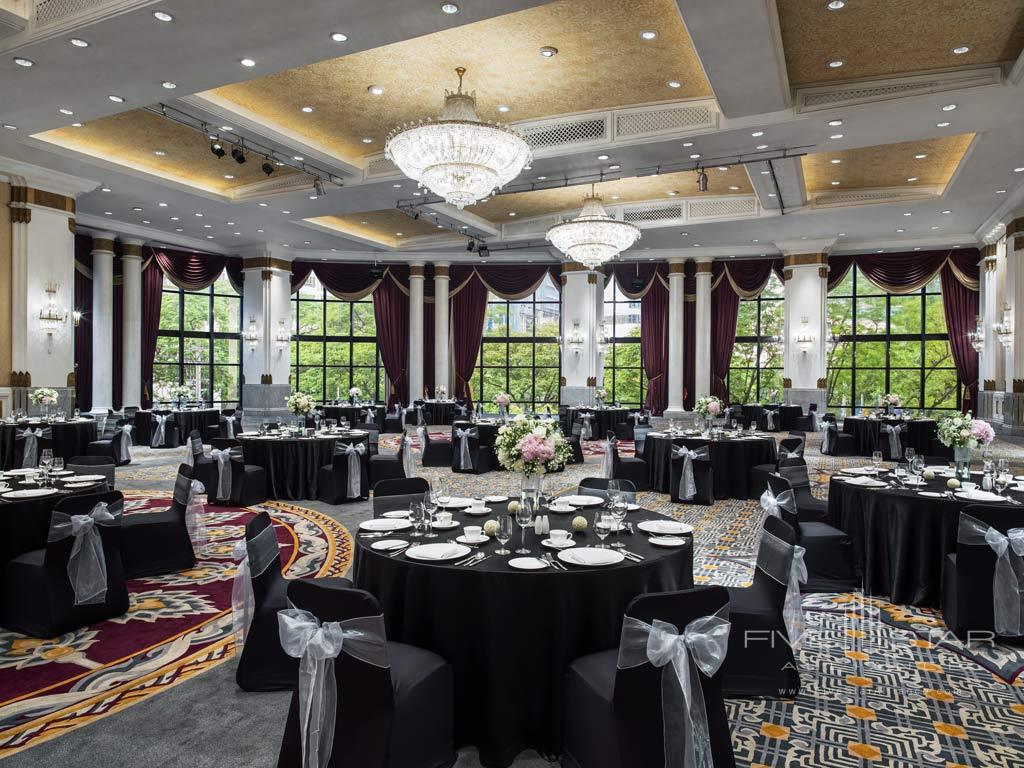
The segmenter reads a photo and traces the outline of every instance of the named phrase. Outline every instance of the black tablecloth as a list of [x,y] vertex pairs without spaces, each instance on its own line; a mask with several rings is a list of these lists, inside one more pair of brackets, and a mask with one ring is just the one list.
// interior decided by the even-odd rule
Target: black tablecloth
[[[653,547],[640,532],[622,537],[629,550],[646,557],[642,563],[625,562],[609,568],[531,571],[514,571],[506,563],[513,556],[494,556],[472,568],[412,561],[401,555],[392,558],[369,549],[374,539],[358,540],[355,564],[355,585],[376,595],[384,611],[388,638],[430,649],[445,658],[454,668],[456,744],[477,746],[484,766],[508,766],[520,751],[533,748],[544,754],[557,755],[561,749],[562,684],[567,666],[581,655],[618,647],[624,610],[633,598],[644,593],[681,589],[692,587],[692,540],[684,547],[669,549]],[[506,504],[489,504],[495,512],[483,518],[456,513],[453,517],[464,524],[477,524],[505,510]],[[567,529],[573,516],[550,514],[551,526]],[[665,518],[640,510],[629,514],[630,522]],[[544,550],[531,529],[527,534],[527,545],[534,555]],[[577,546],[592,546],[598,543],[593,533],[576,536]],[[462,532],[458,529],[431,540],[411,539],[414,543],[446,541]],[[517,526],[509,549],[518,548],[521,534]],[[488,543],[482,549],[492,552],[498,544]],[[583,511],[589,522],[593,512]]]
[[424,412],[429,424],[434,425],[445,425],[452,424],[455,414],[456,404],[452,401],[426,401],[423,406]]
[[672,437],[649,432],[644,444],[644,459],[648,462],[650,482],[652,490],[669,494],[671,482],[671,445],[684,445],[691,449],[708,446],[714,477],[714,494],[716,499],[738,498],[743,499],[758,498],[764,489],[752,486],[751,471],[754,466],[762,464],[774,464],[777,459],[777,444],[773,437],[763,437],[756,439],[732,439],[710,440],[699,437]]
[[779,422],[778,426],[780,430],[787,431],[796,428],[796,419],[804,414],[801,406],[797,405],[781,405],[778,407],[779,415]]
[[[970,503],[956,498],[923,497],[915,490],[873,489],[850,485],[833,477],[829,489],[829,513],[831,520],[851,537],[866,594],[887,596],[893,603],[936,607],[940,606],[942,569],[944,556],[955,551],[959,512]],[[937,478],[918,489],[936,492],[945,492],[947,478]],[[971,479],[980,484],[981,473],[975,473]],[[1024,495],[1012,493],[1016,498],[1024,499]]]
[[886,424],[905,424],[907,428],[906,435],[906,446],[912,448],[920,455],[930,455],[932,442],[937,433],[937,422],[932,419],[918,419],[907,421],[895,418],[886,418],[874,419],[862,417],[848,416],[843,420],[843,431],[853,436],[856,442],[858,455],[869,456],[876,450],[882,450],[882,441],[889,438],[882,436],[882,427]]
[[368,439],[364,436],[346,439],[336,436],[331,437],[262,439],[247,437],[241,439],[244,463],[263,467],[266,473],[268,497],[272,499],[295,500],[305,499],[314,500],[318,497],[318,472],[321,467],[330,464],[338,441],[355,442]]
[[[188,410],[180,411],[167,411],[160,409],[155,409],[159,414],[168,413],[172,415],[175,423],[178,427],[182,443],[186,442],[192,429],[199,430],[200,434],[205,436],[205,426],[218,426],[220,418],[220,411],[216,409]],[[153,411],[147,410],[141,410],[136,412],[134,419],[133,444],[150,446],[152,435]]]
[[566,435],[571,434],[571,428],[577,414],[583,414],[587,413],[592,415],[590,422],[592,430],[592,440],[604,440],[608,432],[613,432],[616,425],[627,421],[631,410],[624,408],[594,408],[586,407],[580,408],[570,407],[565,410],[565,419],[563,423],[563,430]]
[[16,432],[27,428],[52,430],[52,438],[50,446],[54,456],[67,460],[73,457],[87,454],[89,443],[98,439],[96,420],[83,419],[79,421],[51,424],[22,422],[16,425],[7,423],[0,425],[0,468],[5,469],[19,468],[16,462],[16,454],[21,454],[16,445]]

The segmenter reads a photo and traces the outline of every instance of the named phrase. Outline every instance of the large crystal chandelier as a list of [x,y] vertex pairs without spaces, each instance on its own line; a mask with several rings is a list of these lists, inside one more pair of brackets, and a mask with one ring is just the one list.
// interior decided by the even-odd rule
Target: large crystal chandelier
[[556,248],[571,259],[593,269],[615,258],[618,254],[632,246],[641,235],[639,228],[632,224],[612,218],[606,212],[599,196],[592,194],[585,198],[582,211],[576,218],[555,225],[548,229],[546,237]]
[[506,125],[481,121],[477,114],[475,93],[463,93],[462,84],[465,68],[460,67],[455,70],[460,81],[457,92],[445,91],[445,106],[437,120],[424,120],[395,129],[387,138],[385,156],[397,165],[402,172],[459,209],[482,200],[517,176],[533,158],[528,143],[515,131]]

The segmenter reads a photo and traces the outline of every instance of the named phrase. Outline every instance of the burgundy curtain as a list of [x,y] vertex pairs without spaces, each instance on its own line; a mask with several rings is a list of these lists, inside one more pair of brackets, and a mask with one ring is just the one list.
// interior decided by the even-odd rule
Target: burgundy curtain
[[141,273],[141,297],[142,301],[141,324],[141,336],[139,340],[141,352],[142,407],[147,408],[152,407],[153,385],[153,370],[159,326],[163,273],[155,258],[151,258]]
[[[605,286],[611,278],[615,280],[621,292],[630,297],[638,295],[645,290],[655,274],[660,273],[667,281],[667,266],[662,263],[651,262],[631,263],[614,262],[605,265]],[[644,283],[641,287],[634,288],[633,282],[638,278]]]
[[684,372],[684,409],[692,410],[695,400],[695,345],[696,331],[695,327],[696,311],[696,282],[695,271],[696,267],[694,261],[687,261],[684,266],[684,342],[683,346]]
[[[978,355],[966,336],[974,330],[979,308],[979,292],[968,288],[954,273],[950,265],[946,263],[941,272],[941,279],[944,309],[951,348],[959,380],[964,386],[961,408],[962,412],[977,411],[978,403]],[[950,257],[957,269],[973,280],[979,278],[978,253],[972,249],[970,251],[958,252]]]
[[179,251],[167,249],[154,250],[156,261],[163,272],[173,284],[187,291],[197,291],[208,287],[220,277],[228,261],[226,257],[219,255]]
[[[551,274],[551,266],[543,264],[487,264],[476,266],[476,271],[487,287],[500,297],[511,299],[520,297],[540,282],[546,273]],[[553,274],[553,280],[556,286],[560,286],[559,274]]]
[[668,345],[668,314],[669,292],[658,278],[654,280],[641,300],[641,345],[643,365],[648,379],[648,390],[644,405],[653,413],[659,415],[664,412],[667,405]]
[[76,269],[74,275],[74,309],[81,313],[81,319],[74,331],[74,356],[76,379],[76,407],[84,412],[90,410],[92,405],[92,281],[76,267],[80,265],[91,271],[92,263],[91,249],[92,239],[89,235],[76,235],[74,240]]
[[368,264],[356,264],[340,262],[306,262],[298,261],[292,263],[292,273],[291,284],[293,293],[305,281],[310,272],[314,273],[323,286],[334,295],[340,298],[364,294],[381,279],[371,275],[372,266]]
[[123,404],[123,263],[121,242],[117,241],[115,245],[112,327],[113,334],[112,365],[112,408],[119,411]]
[[242,266],[242,259],[236,258],[226,258],[225,272],[228,279],[235,291],[241,295],[244,290],[244,274]]
[[738,316],[739,298],[723,273],[726,265],[716,261],[713,265],[712,279],[714,283],[721,276],[721,281],[712,292],[711,309],[711,393],[726,401],[728,394],[725,379],[730,366]]
[[387,401],[389,407],[394,403],[409,404],[407,367],[409,326],[409,304],[408,297],[390,277],[386,277],[372,294],[378,339],[384,342],[379,344],[380,353],[391,388]]
[[[722,264],[721,268],[713,273],[716,277],[723,269],[728,271],[728,276],[723,276],[723,282],[719,285],[719,289],[724,286],[735,293],[732,283],[744,294],[748,295],[759,293],[770,277],[770,273],[774,271],[778,277],[782,280],[783,259],[752,259],[724,262],[715,262],[715,265]],[[731,276],[732,282],[728,281]]]
[[304,283],[313,269],[313,265],[311,262],[293,261],[291,267],[291,277],[290,279],[291,293],[295,293]]
[[[455,380],[454,397],[463,397],[472,408],[472,393],[470,384],[478,357],[483,334],[483,326],[487,303],[488,289],[478,277],[474,275],[457,294],[450,299],[450,315],[454,332],[452,340],[452,352]],[[454,266],[451,271],[452,283],[457,284],[466,278]]]

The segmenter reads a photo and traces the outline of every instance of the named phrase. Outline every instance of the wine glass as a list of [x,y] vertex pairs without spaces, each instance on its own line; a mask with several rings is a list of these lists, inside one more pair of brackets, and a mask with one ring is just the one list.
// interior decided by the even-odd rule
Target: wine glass
[[606,511],[598,507],[594,514],[594,531],[600,542],[598,548],[603,549],[608,547],[603,543],[611,532],[613,519]]
[[449,484],[446,478],[442,477],[435,482],[436,496],[436,500],[439,506],[445,507],[450,503],[451,499]]
[[730,420],[731,428],[734,432],[737,428],[738,422],[735,418]]
[[904,452],[904,455],[908,462],[908,463],[912,463],[916,454],[915,449],[911,447],[907,447]]
[[513,527],[511,515],[503,514],[497,517],[497,529],[495,535],[496,540],[500,543],[501,547],[493,552],[497,555],[507,555],[512,553],[506,547],[511,540],[513,535]]
[[523,555],[530,554],[530,550],[526,546],[526,534],[527,528],[533,523],[532,512],[529,502],[525,499],[520,502],[520,506],[516,514],[516,521],[522,530],[522,546],[518,549],[514,553]]
[[48,472],[53,463],[53,453],[51,449],[43,449],[40,454],[39,462],[39,466],[44,469],[44,471]]
[[423,504],[419,502],[414,502],[410,504],[410,520],[413,524],[413,528],[410,537],[419,538],[423,536],[424,515]]
[[618,548],[624,548],[625,544],[621,542],[621,531],[624,527],[624,522],[627,515],[627,504],[621,493],[613,503],[611,510],[611,516],[615,524],[615,541],[611,546]]
[[63,457],[55,456],[52,461],[52,472],[55,474],[63,471],[65,466],[65,462]]
[[424,521],[425,538],[434,538],[439,537],[437,533],[433,531],[433,522],[434,514],[438,506],[432,500],[431,492],[429,491],[423,495],[422,505]]
[[882,463],[882,452],[877,450],[872,453],[871,460],[875,475],[879,475]]

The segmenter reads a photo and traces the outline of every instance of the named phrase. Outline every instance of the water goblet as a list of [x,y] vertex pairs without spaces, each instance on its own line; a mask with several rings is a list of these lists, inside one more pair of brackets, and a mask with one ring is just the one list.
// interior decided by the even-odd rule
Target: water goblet
[[882,463],[882,451],[873,451],[871,459],[875,475],[879,474]]
[[619,498],[614,502],[611,511],[611,516],[615,524],[615,541],[611,546],[617,548],[624,548],[625,544],[621,540],[621,532],[624,527],[624,522],[627,515],[627,504],[624,498],[620,494]]
[[531,508],[527,500],[521,501],[520,507],[516,514],[516,522],[521,528],[522,532],[521,547],[514,552],[523,555],[530,554],[530,550],[526,546],[526,534],[527,528],[531,526],[533,521]]
[[600,542],[597,548],[604,549],[609,547],[603,543],[611,532],[613,521],[611,515],[599,508],[594,512],[594,531]]
[[437,507],[432,501],[430,492],[428,491],[423,498],[422,504],[424,520],[424,529],[425,531],[424,538],[435,538],[439,536],[433,529],[434,514],[436,511]]
[[436,500],[439,506],[445,507],[451,502],[451,497],[449,485],[447,479],[442,477],[437,480],[434,487],[436,490]]
[[904,455],[908,462],[912,462],[915,456],[915,448],[909,447],[904,450]]
[[511,541],[513,534],[513,523],[510,515],[506,514],[498,515],[497,522],[497,529],[495,535],[496,540],[500,543],[501,547],[493,552],[497,555],[507,555],[512,553],[507,548],[507,544]]
[[1007,472],[997,472],[994,479],[995,488],[998,494],[1005,497],[1006,491],[1012,480],[1012,475]]
[[414,538],[419,538],[423,537],[424,512],[422,503],[416,502],[410,503],[410,521],[413,526],[412,530],[409,535]]

